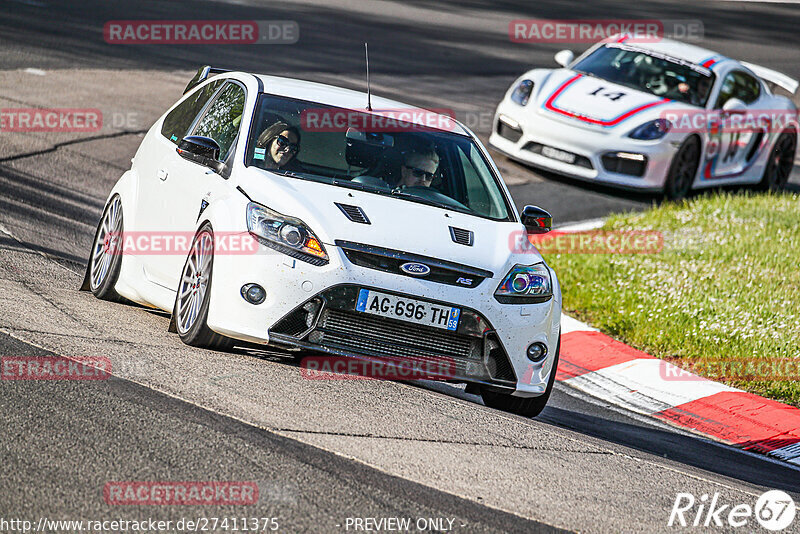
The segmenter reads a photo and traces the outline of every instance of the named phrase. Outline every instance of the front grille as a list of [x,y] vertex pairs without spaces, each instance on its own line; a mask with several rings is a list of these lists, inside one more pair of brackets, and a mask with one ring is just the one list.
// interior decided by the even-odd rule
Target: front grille
[[335,204],[351,221],[362,224],[371,224],[363,209],[358,206],[343,204],[337,202]]
[[346,356],[370,358],[396,364],[421,363],[442,367],[452,374],[449,378],[509,383],[517,380],[506,351],[492,327],[484,317],[470,308],[462,307],[457,331],[451,331],[355,311],[360,286],[344,284],[325,290],[288,314],[269,330],[277,342],[312,350],[322,350]]
[[[561,152],[565,152],[574,156],[575,158],[571,164],[589,169],[594,169],[590,159],[584,156],[559,149],[554,149]],[[528,142],[523,148],[533,153],[547,157],[543,153],[543,149],[547,146],[540,143],[532,142]],[[547,147],[551,149],[555,147]],[[561,161],[557,159],[554,161]]]
[[410,323],[405,323],[357,312],[351,313],[335,310],[325,310],[317,328],[327,332],[323,339],[332,339],[328,335],[336,336],[344,344],[360,344],[377,352],[403,356],[411,353],[469,358],[480,359],[479,340],[440,329],[435,329]]
[[603,167],[608,171],[637,177],[641,177],[645,174],[647,163],[647,158],[641,155],[641,159],[630,159],[630,157],[621,157],[616,153],[607,153],[602,156]]
[[470,230],[463,229],[450,226],[449,228],[452,240],[456,243],[468,246],[472,246],[474,238],[474,233]]
[[324,310],[317,327],[309,336],[310,342],[332,348],[400,364],[404,362],[427,363],[439,368],[445,363],[451,378],[481,377],[485,379],[492,378],[487,372],[482,360],[481,349],[482,342],[480,338],[473,338],[409,323],[403,323],[359,313],[334,310]]
[[[430,257],[417,255],[389,249],[337,240],[335,244],[341,248],[350,262],[359,266],[378,270],[402,276],[408,276],[428,281],[468,288],[475,288],[486,278],[491,278],[493,273],[484,270]],[[430,273],[420,276],[415,276],[401,269],[402,265],[407,263],[421,263],[430,268]]]

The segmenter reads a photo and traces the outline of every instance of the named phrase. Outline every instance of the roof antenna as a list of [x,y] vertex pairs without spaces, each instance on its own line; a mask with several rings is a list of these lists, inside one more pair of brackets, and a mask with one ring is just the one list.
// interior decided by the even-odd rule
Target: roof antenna
[[368,45],[366,41],[365,44],[366,70],[367,92],[367,105],[366,109],[369,111],[372,111],[371,102],[371,96],[369,74],[369,64],[368,49]]

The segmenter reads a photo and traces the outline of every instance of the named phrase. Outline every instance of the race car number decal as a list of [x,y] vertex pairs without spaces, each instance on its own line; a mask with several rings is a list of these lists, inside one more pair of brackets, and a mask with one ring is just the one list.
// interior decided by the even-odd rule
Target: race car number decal
[[611,91],[600,93],[600,91],[604,91],[606,88],[603,86],[601,86],[596,89],[588,94],[594,96],[602,96],[607,98],[613,101],[617,101],[627,94],[624,92]]
[[[557,103],[558,99],[572,86],[577,86],[577,82],[584,77],[579,73],[565,81],[545,100],[543,107],[549,111],[588,123],[604,127],[612,127],[643,111],[669,102],[667,98],[644,103],[622,111],[616,116],[608,119],[592,117],[585,113],[562,108]],[[606,97],[615,102],[628,95],[628,93],[616,91],[605,91],[605,86],[599,86],[588,95]],[[599,107],[595,106],[595,110]]]

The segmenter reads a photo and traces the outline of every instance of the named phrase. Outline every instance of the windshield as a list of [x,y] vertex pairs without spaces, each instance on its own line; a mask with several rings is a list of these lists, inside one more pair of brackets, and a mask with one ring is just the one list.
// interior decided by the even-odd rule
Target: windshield
[[469,137],[451,132],[420,127],[401,122],[376,120],[384,117],[360,111],[342,109],[309,102],[264,94],[260,96],[248,145],[247,164],[294,178],[323,182],[334,186],[354,188],[410,201],[428,204],[497,220],[511,220],[510,211],[500,185],[477,145]]
[[629,47],[622,45],[606,45],[596,50],[573,67],[575,71],[596,77],[661,97],[701,107],[705,106],[713,85],[714,75],[709,70],[694,64]]

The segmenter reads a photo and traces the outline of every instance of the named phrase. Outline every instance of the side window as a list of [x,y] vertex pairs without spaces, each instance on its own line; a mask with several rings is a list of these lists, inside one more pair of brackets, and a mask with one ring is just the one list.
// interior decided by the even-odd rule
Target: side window
[[748,105],[759,98],[760,94],[760,85],[757,79],[742,71],[733,71],[726,76],[722,83],[717,102],[715,108],[721,109],[730,98],[736,98]]
[[221,86],[224,80],[218,80],[207,85],[192,94],[166,116],[162,125],[161,134],[174,143],[178,144],[182,138],[186,135],[194,120],[219,87]]
[[478,151],[474,146],[470,146],[470,153],[466,154],[460,145],[458,149],[460,161],[464,176],[467,196],[467,202],[471,209],[481,215],[491,217],[498,217],[502,216],[495,207],[499,205],[503,206],[504,201],[497,188],[487,185],[492,183],[493,179],[485,165],[476,165],[474,161],[482,161]]
[[212,138],[220,145],[220,157],[223,162],[238,133],[245,102],[245,93],[243,88],[238,84],[230,82],[223,89],[208,108],[195,127],[193,134]]

